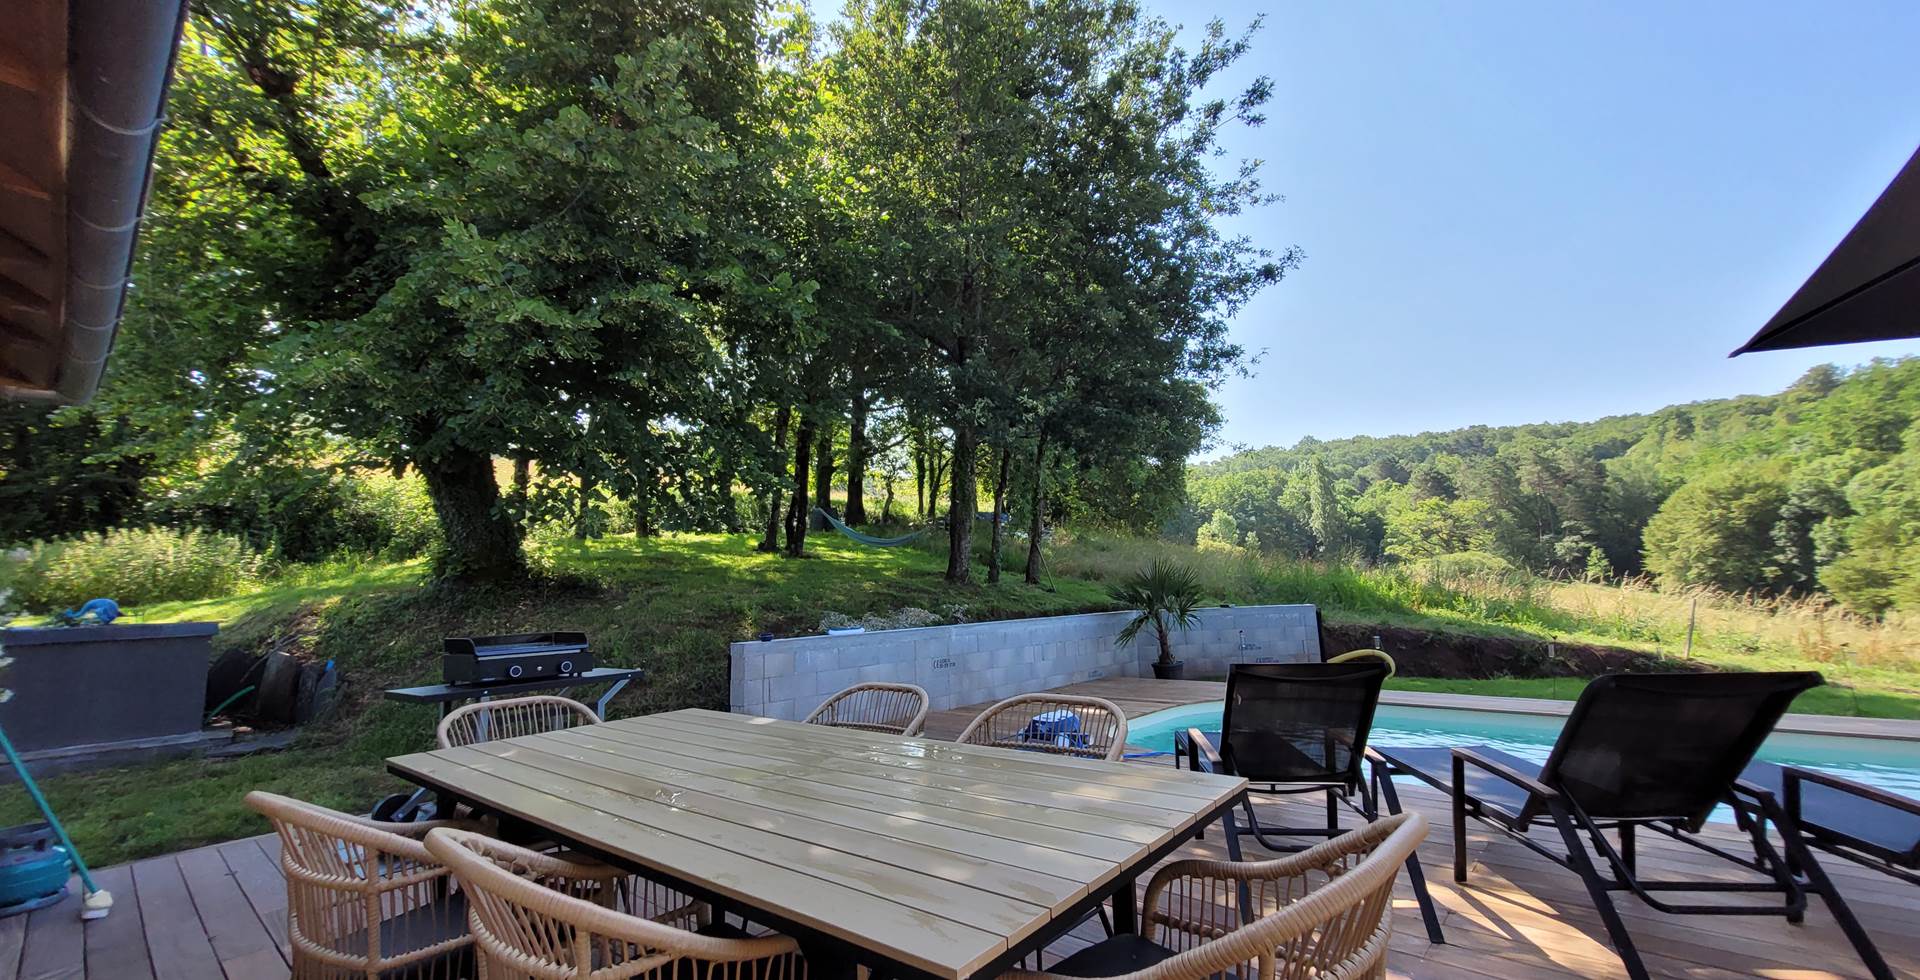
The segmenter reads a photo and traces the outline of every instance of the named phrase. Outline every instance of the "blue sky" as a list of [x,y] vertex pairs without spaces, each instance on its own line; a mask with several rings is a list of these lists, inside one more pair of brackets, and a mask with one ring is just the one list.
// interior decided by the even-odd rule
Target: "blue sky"
[[1698,399],[1779,390],[1813,364],[1920,353],[1920,341],[1725,357],[1777,309],[1866,208],[1920,142],[1920,3],[1905,2],[1624,4],[1500,2],[1180,4],[1149,0],[1149,9],[1194,29],[1216,15],[1235,28],[1268,14],[1238,81],[1265,72],[1276,82],[1266,126],[1230,136],[1231,152],[1264,160],[1266,186],[1287,199],[1230,225],[1260,243],[1304,247],[1305,265],[1239,314],[1233,335],[1250,350],[1266,351],[1252,378],[1231,380],[1217,395],[1228,419],[1215,451],[1320,438],[1599,417]]

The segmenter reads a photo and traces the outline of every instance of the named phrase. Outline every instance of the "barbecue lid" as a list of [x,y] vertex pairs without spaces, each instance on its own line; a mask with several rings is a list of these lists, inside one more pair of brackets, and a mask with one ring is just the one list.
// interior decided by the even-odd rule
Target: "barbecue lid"
[[443,650],[446,654],[485,657],[513,656],[544,653],[575,652],[587,649],[588,641],[585,633],[576,631],[551,631],[534,633],[443,638]]

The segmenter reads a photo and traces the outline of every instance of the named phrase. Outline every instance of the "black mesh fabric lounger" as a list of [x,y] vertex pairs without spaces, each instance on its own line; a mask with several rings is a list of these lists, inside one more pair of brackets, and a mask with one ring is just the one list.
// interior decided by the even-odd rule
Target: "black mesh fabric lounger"
[[[1370,821],[1379,813],[1364,777],[1365,750],[1387,665],[1376,661],[1340,663],[1235,664],[1230,670],[1220,732],[1191,729],[1176,734],[1176,762],[1183,759],[1194,769],[1241,776],[1249,780],[1249,792],[1273,795],[1325,794],[1325,827],[1277,828],[1262,826],[1250,802],[1242,801],[1246,825],[1226,831],[1233,836],[1252,835],[1267,849],[1286,854],[1310,846],[1282,839],[1302,837],[1328,838],[1340,835],[1339,808],[1342,802]],[[1430,939],[1442,942],[1437,912],[1422,886],[1417,892]],[[1415,882],[1425,882],[1416,854],[1406,861],[1410,876]]]
[[1807,844],[1913,884],[1920,884],[1920,801],[1824,772],[1757,761],[1746,768],[1742,780],[1773,793]]
[[[1634,980],[1650,977],[1611,895],[1624,890],[1660,913],[1711,915],[1779,915],[1794,923],[1803,921],[1808,894],[1820,894],[1873,977],[1888,980],[1893,974],[1798,832],[1774,792],[1739,778],[1796,695],[1823,682],[1816,672],[1611,675],[1592,680],[1576,703],[1545,763],[1537,764],[1491,748],[1370,747],[1376,787],[1398,774],[1416,777],[1452,796],[1456,881],[1467,881],[1466,820],[1472,817],[1581,877],[1614,946]],[[1634,837],[1640,829],[1661,834],[1753,872],[1747,879],[1644,879],[1638,876]],[[1731,807],[1753,853],[1751,858],[1722,849],[1699,835],[1711,812],[1721,804]],[[1664,901],[1659,895],[1673,893],[1778,893],[1779,903],[1692,904]],[[1536,825],[1556,831],[1563,853],[1527,836]],[[1785,857],[1768,836],[1768,824],[1781,828]]]

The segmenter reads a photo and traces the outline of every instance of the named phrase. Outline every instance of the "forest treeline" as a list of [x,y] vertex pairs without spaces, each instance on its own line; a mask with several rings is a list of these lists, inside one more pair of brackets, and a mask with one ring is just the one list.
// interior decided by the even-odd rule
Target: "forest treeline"
[[[1151,527],[1178,501],[1185,462],[1218,421],[1206,391],[1242,360],[1226,325],[1245,301],[1299,261],[1220,232],[1217,220],[1266,202],[1255,165],[1221,157],[1222,131],[1260,123],[1268,80],[1217,93],[1216,76],[1247,54],[1249,39],[1216,23],[1183,49],[1171,27],[1122,0],[855,0],[827,25],[799,6],[738,0],[196,0],[177,67],[128,308],[98,404],[87,410],[8,409],[4,496],[26,503],[4,530],[16,542],[141,523],[209,528],[293,558],[388,547],[424,495],[436,518],[439,573],[465,581],[519,577],[529,528],[754,531],[764,549],[803,554],[810,510],[843,485],[848,521],[864,524],[868,472],[914,474],[919,514],[1021,511],[1030,532],[1050,513]],[[949,579],[968,580],[976,520],[951,520]],[[995,577],[1006,527],[990,526]]]
[[1849,608],[1871,616],[1920,604],[1920,359],[1877,360],[1854,370],[1818,366],[1779,394],[1706,401],[1590,422],[1466,428],[1445,432],[1321,441],[1247,451],[1191,468],[1188,505],[1171,531],[1203,543],[1363,563],[1438,562],[1466,569],[1516,567],[1542,574],[1604,579],[1648,573],[1664,587],[1707,586],[1736,593],[1789,594],[1829,593]]

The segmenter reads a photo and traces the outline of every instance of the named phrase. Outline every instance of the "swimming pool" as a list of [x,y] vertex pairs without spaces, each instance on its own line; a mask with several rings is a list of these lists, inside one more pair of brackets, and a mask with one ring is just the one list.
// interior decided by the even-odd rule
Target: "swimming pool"
[[[1382,705],[1377,710],[1369,742],[1376,745],[1429,746],[1488,745],[1536,762],[1544,762],[1564,723],[1563,717],[1452,709]],[[1897,740],[1777,732],[1765,742],[1758,756],[1764,760],[1826,771],[1904,795],[1920,799],[1920,742]],[[1222,701],[1181,706],[1146,715],[1129,722],[1128,744],[1156,751],[1171,752],[1175,732],[1195,727],[1210,731],[1220,729]]]

